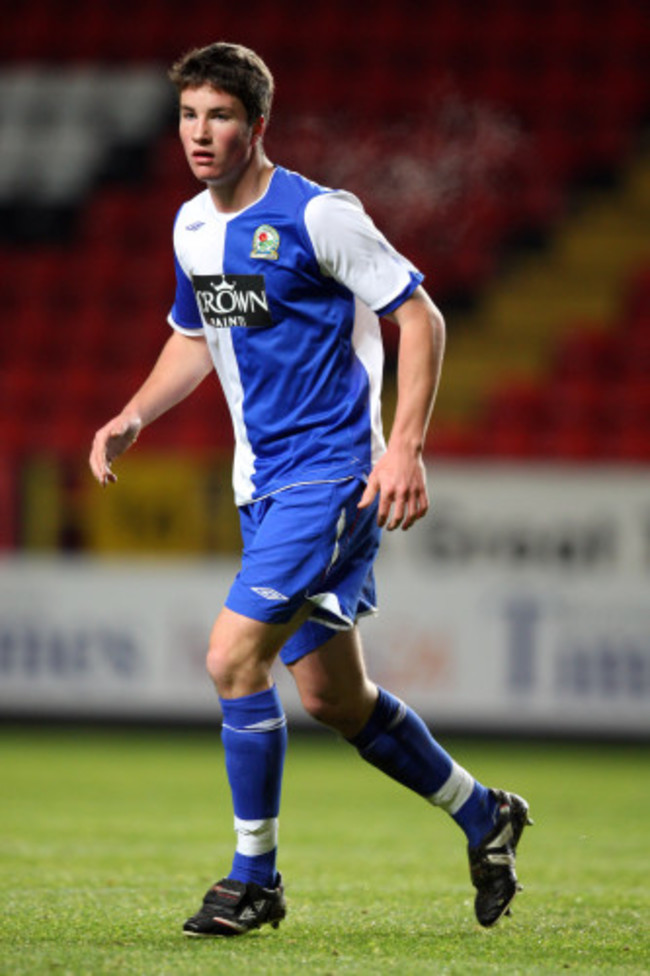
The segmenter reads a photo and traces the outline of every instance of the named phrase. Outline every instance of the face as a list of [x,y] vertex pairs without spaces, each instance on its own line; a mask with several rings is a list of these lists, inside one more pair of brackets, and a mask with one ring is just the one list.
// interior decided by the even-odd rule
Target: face
[[263,129],[263,118],[251,126],[248,121],[243,103],[235,96],[207,85],[196,88],[187,88],[180,95],[180,138],[191,170],[198,179],[216,187],[235,183],[250,161]]

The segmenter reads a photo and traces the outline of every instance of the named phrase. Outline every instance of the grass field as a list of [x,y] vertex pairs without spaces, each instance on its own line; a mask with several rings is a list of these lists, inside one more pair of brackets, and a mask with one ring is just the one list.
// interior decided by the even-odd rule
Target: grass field
[[516,899],[512,918],[487,931],[475,924],[462,834],[446,816],[379,775],[333,737],[293,738],[288,758],[281,825],[281,864],[287,887],[290,914],[277,932],[267,929],[238,940],[189,940],[180,931],[185,916],[195,910],[207,886],[228,869],[232,842],[232,818],[217,735],[198,733],[0,729],[1,782],[0,833],[0,974],[95,976],[106,974],[148,976],[328,974],[650,973],[649,747],[444,740],[456,757],[487,783],[517,790],[529,799],[536,826],[526,831],[520,847],[519,873],[526,890]]

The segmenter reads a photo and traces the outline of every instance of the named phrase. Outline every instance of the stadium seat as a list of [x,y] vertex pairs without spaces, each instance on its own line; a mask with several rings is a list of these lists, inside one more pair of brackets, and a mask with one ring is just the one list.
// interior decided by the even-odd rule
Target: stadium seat
[[631,271],[623,299],[624,309],[624,316],[627,327],[634,329],[641,328],[650,328],[650,262]]

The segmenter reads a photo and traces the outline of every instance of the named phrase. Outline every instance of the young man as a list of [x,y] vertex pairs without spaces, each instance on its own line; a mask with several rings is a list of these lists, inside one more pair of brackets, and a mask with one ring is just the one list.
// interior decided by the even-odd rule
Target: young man
[[[428,509],[422,450],[440,373],[444,341],[444,320],[420,283],[424,277],[389,245],[351,194],[326,189],[268,161],[262,146],[273,94],[273,77],[258,56],[242,46],[218,43],[185,55],[169,73],[180,95],[180,138],[192,173],[208,187],[179,210],[174,233],[178,291],[168,320],[173,330],[147,380],[119,414],[96,433],[89,462],[100,484],[116,481],[110,463],[135,442],[140,430],[189,394],[215,366],[231,410],[236,442],[233,479],[243,538],[242,565],[212,631],[207,662],[223,711],[222,738],[235,815],[236,849],[229,875],[209,889],[200,910],[183,927],[189,936],[239,935],[268,922],[276,928],[286,911],[282,882],[276,866],[278,819],[287,722],[269,671],[278,653],[292,673],[306,711],[344,736],[367,761],[449,813],[466,833],[478,922],[489,927],[507,912],[517,889],[514,854],[529,813],[526,802],[514,794],[486,789],[450,758],[413,711],[366,676],[357,618],[375,609],[373,566],[382,527],[409,529]],[[382,436],[379,401],[383,360],[378,315],[391,319],[400,328],[397,407],[388,445]]]

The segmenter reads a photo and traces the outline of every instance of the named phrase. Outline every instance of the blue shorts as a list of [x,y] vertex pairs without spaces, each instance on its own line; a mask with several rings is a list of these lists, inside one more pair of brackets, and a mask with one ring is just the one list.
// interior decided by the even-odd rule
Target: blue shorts
[[286,623],[308,601],[314,606],[311,616],[286,642],[279,655],[285,664],[293,663],[331,638],[336,630],[351,628],[359,616],[376,611],[373,565],[382,533],[377,524],[377,502],[365,509],[356,507],[366,485],[360,479],[352,478],[341,482],[303,485],[289,488],[239,509],[243,543],[242,566],[225,601],[228,608],[247,617],[267,623]]

